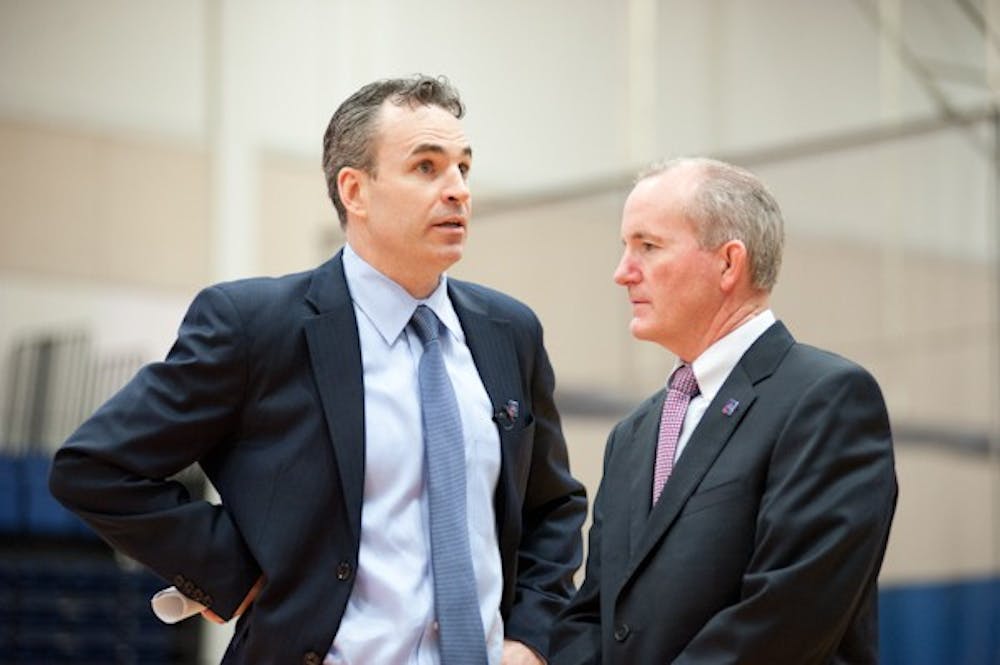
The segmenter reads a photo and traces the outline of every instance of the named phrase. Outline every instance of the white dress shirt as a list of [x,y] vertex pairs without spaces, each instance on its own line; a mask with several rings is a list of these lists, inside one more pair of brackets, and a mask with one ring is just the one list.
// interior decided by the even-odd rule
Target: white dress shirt
[[692,434],[709,406],[736,365],[745,353],[753,344],[776,320],[772,311],[768,309],[755,316],[714,343],[692,362],[691,366],[699,387],[700,393],[690,401],[683,423],[675,453],[675,462],[679,458]]
[[417,372],[422,346],[417,335],[406,328],[417,305],[426,304],[448,329],[441,339],[444,361],[457,398],[465,441],[469,535],[481,613],[491,665],[500,663],[503,641],[503,624],[498,610],[502,591],[502,572],[493,503],[500,467],[499,436],[492,418],[494,411],[465,341],[465,335],[447,293],[446,276],[428,299],[417,301],[397,284],[364,261],[347,244],[343,253],[344,272],[357,318],[363,368],[365,423],[365,472],[359,560],[355,583],[341,624],[324,665],[437,665],[440,661],[435,622],[421,415]]

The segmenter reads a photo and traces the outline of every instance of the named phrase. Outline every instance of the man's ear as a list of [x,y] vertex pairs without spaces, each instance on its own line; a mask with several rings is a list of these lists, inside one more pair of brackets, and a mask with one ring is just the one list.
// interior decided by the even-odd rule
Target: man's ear
[[730,240],[722,245],[718,251],[721,269],[720,285],[723,291],[729,292],[743,281],[748,280],[750,269],[748,252],[742,241],[736,240]]
[[337,182],[339,198],[350,215],[357,218],[363,218],[367,216],[368,201],[367,192],[368,183],[370,178],[369,174],[363,170],[352,167],[342,167],[337,175]]

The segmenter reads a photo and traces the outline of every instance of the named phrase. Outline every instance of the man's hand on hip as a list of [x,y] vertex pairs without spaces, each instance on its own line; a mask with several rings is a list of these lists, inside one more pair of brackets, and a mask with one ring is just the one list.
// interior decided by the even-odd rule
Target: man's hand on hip
[[544,660],[533,650],[521,642],[510,640],[504,640],[501,665],[546,665]]

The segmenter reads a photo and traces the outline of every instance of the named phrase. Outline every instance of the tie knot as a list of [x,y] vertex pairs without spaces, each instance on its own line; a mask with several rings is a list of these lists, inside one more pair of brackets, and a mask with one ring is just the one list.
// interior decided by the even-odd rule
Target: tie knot
[[424,305],[418,305],[411,319],[411,323],[412,327],[424,345],[438,338],[439,319],[430,308]]
[[699,393],[699,388],[693,370],[690,365],[684,364],[677,368],[670,379],[670,390],[692,397]]

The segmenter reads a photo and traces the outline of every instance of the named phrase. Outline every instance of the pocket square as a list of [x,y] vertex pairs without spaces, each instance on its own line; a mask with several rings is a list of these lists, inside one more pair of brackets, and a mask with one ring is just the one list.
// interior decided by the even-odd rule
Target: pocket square
[[519,416],[519,403],[515,400],[508,400],[505,404],[495,412],[493,419],[506,430],[511,430]]

